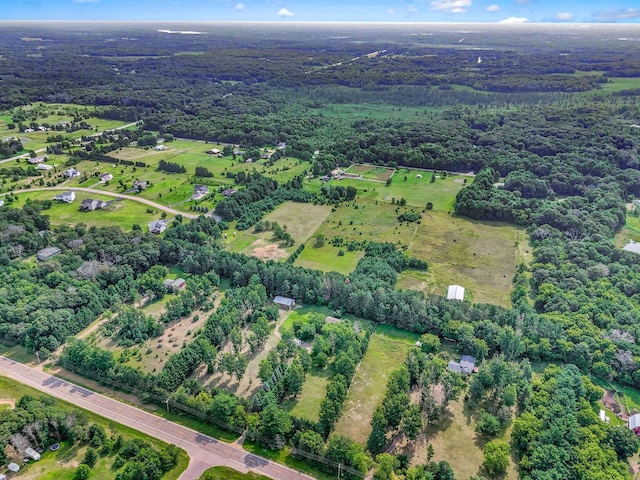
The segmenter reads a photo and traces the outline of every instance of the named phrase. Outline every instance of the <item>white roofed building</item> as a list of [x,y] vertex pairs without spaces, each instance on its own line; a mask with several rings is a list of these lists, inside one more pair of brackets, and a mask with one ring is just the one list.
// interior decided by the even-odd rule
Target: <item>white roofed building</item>
[[458,285],[450,285],[448,288],[447,299],[450,300],[456,300],[463,301],[464,299],[465,291],[464,287],[462,287]]

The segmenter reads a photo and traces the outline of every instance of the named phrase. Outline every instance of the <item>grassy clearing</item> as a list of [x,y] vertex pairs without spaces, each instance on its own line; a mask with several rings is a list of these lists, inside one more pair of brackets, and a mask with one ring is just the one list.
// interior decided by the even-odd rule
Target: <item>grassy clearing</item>
[[640,88],[640,78],[630,77],[610,77],[608,83],[600,84],[602,90],[598,90],[604,94],[606,94],[627,90],[637,89]]
[[269,478],[255,473],[251,471],[245,474],[232,469],[228,467],[221,466],[219,467],[214,467],[207,470],[200,478],[200,480],[269,480]]
[[297,401],[289,402],[282,406],[286,409],[290,408],[290,413],[295,416],[315,422],[319,421],[320,405],[321,400],[326,395],[326,387],[329,382],[331,373],[329,369],[322,371],[314,370],[306,375],[302,390],[298,397]]
[[[479,438],[475,432],[476,423],[474,417],[475,412],[465,407],[462,401],[454,401],[449,404],[446,414],[442,415],[435,423],[430,425],[416,441],[404,445],[401,452],[409,456],[413,465],[424,463],[427,453],[427,448],[430,443],[433,447],[435,452],[434,461],[444,460],[450,463],[454,471],[456,478],[467,478],[471,476],[483,474],[481,470],[483,459],[482,449],[485,441]],[[500,479],[505,480],[514,480],[518,478],[513,458],[506,474]],[[510,443],[510,429],[507,429],[500,438]]]
[[344,406],[342,414],[332,434],[343,435],[361,443],[365,443],[371,431],[370,423],[375,407],[383,400],[389,375],[393,371],[397,369],[402,365],[409,350],[419,337],[419,335],[397,329],[387,325],[379,325],[372,336],[366,354],[358,367]]
[[509,306],[511,285],[517,264],[522,261],[527,262],[530,256],[527,238],[524,231],[513,226],[491,222],[481,222],[455,217],[439,212],[430,212],[425,214],[408,249],[410,255],[426,260],[429,264],[428,272],[416,271],[403,272],[399,277],[398,287],[420,290],[429,293],[444,294],[447,285],[456,284],[464,286],[467,290],[467,298],[477,302],[486,302]]
[[640,217],[634,215],[628,212],[627,213],[625,224],[621,231],[617,234],[615,238],[615,242],[617,246],[622,247],[627,244],[629,240],[633,240],[635,242],[640,242]]
[[0,343],[0,354],[9,358],[15,361],[29,365],[37,364],[37,359],[34,354],[28,352],[26,348],[20,345],[16,345],[10,347]]
[[[79,447],[63,442],[60,449],[54,453],[47,449],[39,461],[30,463],[21,469],[20,478],[44,480],[71,480],[77,466],[82,460],[86,451],[86,446]],[[126,426],[118,424],[110,420],[57,399],[57,403],[70,410],[82,411],[87,417],[89,422],[101,425],[106,431],[117,434],[122,434],[126,439],[139,438],[152,444],[157,448],[162,448],[165,443]],[[44,397],[43,393],[5,377],[0,376],[0,398],[9,399],[16,401],[26,394],[36,397]],[[91,479],[106,480],[114,478],[114,472],[111,467],[116,456],[100,457],[92,471]],[[186,468],[188,463],[188,458],[185,452],[181,451],[177,466],[163,477],[166,480],[176,480]]]
[[346,170],[347,173],[361,175],[365,179],[372,180],[380,182],[386,182],[388,178],[392,176],[396,169],[394,168],[375,166],[364,164],[354,164]]
[[[314,241],[311,241],[297,258],[294,264],[303,267],[323,271],[335,271],[347,275],[353,271],[358,262],[364,255],[364,251],[348,251],[345,249],[325,244],[323,247],[317,248],[312,245]],[[339,256],[338,254],[341,249],[345,255]]]

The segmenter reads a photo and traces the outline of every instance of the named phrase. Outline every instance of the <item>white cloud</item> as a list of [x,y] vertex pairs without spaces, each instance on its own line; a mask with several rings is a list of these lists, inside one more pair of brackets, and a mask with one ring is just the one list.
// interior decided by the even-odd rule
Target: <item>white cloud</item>
[[614,22],[620,20],[626,20],[631,19],[640,18],[640,10],[631,8],[626,9],[611,10],[600,12],[595,15],[596,20],[606,22]]
[[294,15],[294,13],[289,10],[285,8],[281,8],[278,12],[277,15],[280,17],[293,17]]
[[556,16],[557,20],[565,21],[569,21],[573,19],[574,18],[574,14],[569,12],[564,12],[560,13]]
[[237,3],[235,6],[235,10],[241,11],[245,9],[245,4],[243,3]]
[[503,20],[498,23],[505,24],[519,24],[528,23],[529,19],[525,17],[510,17],[508,18]]
[[494,4],[490,5],[486,8],[486,11],[492,13],[492,12],[496,12],[500,11],[500,7],[498,5]]
[[472,6],[472,0],[433,0],[430,4],[431,8],[438,11],[443,11],[451,13],[466,13],[466,8]]

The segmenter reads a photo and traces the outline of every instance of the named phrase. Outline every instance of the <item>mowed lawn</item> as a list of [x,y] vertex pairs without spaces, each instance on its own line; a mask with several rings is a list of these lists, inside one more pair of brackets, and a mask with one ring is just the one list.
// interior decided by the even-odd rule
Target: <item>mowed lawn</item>
[[284,406],[286,408],[293,405],[290,411],[291,415],[315,422],[319,421],[320,404],[326,393],[326,385],[329,383],[331,372],[329,368],[322,371],[314,370],[306,375],[302,390],[296,401],[287,402]]
[[371,431],[370,422],[376,407],[382,400],[385,394],[389,374],[402,366],[409,350],[418,339],[419,335],[405,331],[386,325],[379,325],[370,340],[366,354],[358,367],[340,417],[333,432],[334,435],[342,435],[365,444]]
[[[152,208],[134,201],[126,200],[114,201],[115,197],[97,195],[92,193],[76,191],[76,197],[73,203],[66,203],[54,200],[50,209],[44,210],[43,213],[49,216],[51,224],[55,226],[62,225],[73,226],[81,222],[89,226],[102,227],[116,225],[127,231],[131,230],[133,225],[138,224],[145,230],[149,222],[160,218],[162,212],[152,209],[154,213],[148,213],[147,209]],[[35,191],[27,193],[18,193],[18,201],[11,205],[19,209],[25,204],[27,199],[36,200],[50,200],[63,191]],[[80,211],[80,205],[83,199],[89,198],[113,202],[105,209],[88,212]]]
[[[364,252],[360,250],[352,251],[326,244],[322,247],[314,247],[315,240],[311,239],[305,246],[305,248],[296,259],[295,265],[311,269],[323,271],[335,271],[347,275],[354,270],[359,260],[364,256]],[[340,251],[344,252],[342,256],[337,255]]]
[[486,302],[509,306],[512,280],[518,263],[529,261],[531,255],[525,231],[511,225],[489,222],[482,222],[451,216],[444,212],[426,212],[408,249],[409,255],[428,261],[429,267],[427,272],[410,271],[404,272],[399,276],[398,287],[420,290],[428,293],[445,294],[448,285],[458,284],[466,288],[466,298],[475,302]]

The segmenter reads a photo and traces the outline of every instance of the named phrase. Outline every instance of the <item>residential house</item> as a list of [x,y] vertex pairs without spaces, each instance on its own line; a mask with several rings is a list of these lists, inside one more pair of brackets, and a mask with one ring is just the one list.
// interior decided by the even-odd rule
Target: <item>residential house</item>
[[54,167],[51,165],[43,163],[41,163],[36,166],[36,168],[37,170],[46,171],[52,170]]
[[148,225],[149,229],[150,232],[154,234],[159,234],[165,231],[167,227],[167,222],[163,220],[155,220]]
[[138,192],[145,190],[146,190],[147,186],[147,182],[145,181],[141,181],[137,179],[134,182],[133,187],[134,191],[135,189],[137,193]]
[[39,164],[49,159],[48,158],[47,156],[35,156],[37,157],[30,158],[28,159],[28,163],[33,164]]
[[65,176],[71,179],[78,177],[80,174],[81,173],[74,168],[72,167],[67,170],[64,173]]
[[110,173],[103,173],[100,177],[100,181],[101,183],[105,183],[112,180],[113,179],[113,175]]
[[57,200],[62,201],[66,203],[72,203],[75,199],[75,192],[73,191],[67,191],[62,193],[55,196],[54,199]]
[[263,153],[261,156],[262,159],[269,159],[271,156],[271,154],[269,153]]
[[37,452],[37,451],[30,447],[27,447],[25,450],[25,455],[36,461],[40,459],[41,457],[40,453]]
[[452,285],[448,287],[447,299],[450,300],[456,300],[463,301],[464,299],[465,290],[463,287],[456,285]]
[[287,310],[291,310],[295,307],[296,303],[294,299],[288,297],[280,296],[276,296],[273,301],[273,303],[277,304],[281,309]]
[[81,201],[80,210],[85,211],[92,211],[105,208],[108,206],[108,202],[106,201],[94,199],[85,199]]
[[282,150],[286,149],[286,143],[284,142],[280,142],[277,147],[279,149],[277,150]]
[[170,279],[168,279],[164,280],[163,284],[168,290],[175,291],[181,290],[185,288],[186,286],[186,280],[182,278],[178,278],[174,280]]
[[216,148],[212,148],[214,149],[207,150],[206,153],[208,154],[217,155],[221,153],[221,150],[220,150]]
[[237,190],[230,188],[228,189],[226,189],[222,191],[223,196],[230,196],[236,193],[237,191]]
[[61,253],[61,249],[57,247],[53,246],[51,246],[43,249],[37,252],[36,256],[37,256],[38,260],[43,261],[45,261]]
[[198,199],[208,194],[209,190],[207,186],[205,185],[195,185],[194,188],[194,192],[192,198],[194,199]]
[[476,360],[475,357],[468,355],[462,355],[460,362],[450,361],[448,365],[448,369],[459,373],[470,374],[475,371],[475,364]]

